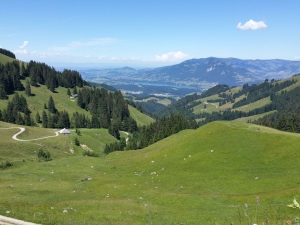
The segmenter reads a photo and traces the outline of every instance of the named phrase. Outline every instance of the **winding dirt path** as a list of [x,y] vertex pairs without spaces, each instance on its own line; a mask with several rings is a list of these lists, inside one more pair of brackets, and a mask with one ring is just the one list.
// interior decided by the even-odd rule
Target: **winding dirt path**
[[10,127],[8,128],[0,128],[1,129],[16,129],[14,128],[20,129],[20,131],[13,135],[12,138],[17,141],[32,141],[45,139],[49,138],[56,137],[60,134],[59,133],[58,131],[54,133],[57,134],[53,136],[49,136],[33,139],[28,139],[26,140],[22,139],[18,139],[17,136],[25,131],[25,128],[19,127]]
[[126,145],[129,139],[128,135],[129,137],[129,133],[125,131],[120,131],[126,134],[127,136],[126,141]]
[[13,218],[7,217],[0,215],[0,225],[39,225],[41,224],[37,224],[33,223],[20,220],[19,220]]

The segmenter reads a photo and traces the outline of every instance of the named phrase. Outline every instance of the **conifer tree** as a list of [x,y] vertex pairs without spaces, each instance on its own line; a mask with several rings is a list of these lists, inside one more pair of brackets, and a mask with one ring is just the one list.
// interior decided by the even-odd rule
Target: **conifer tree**
[[27,78],[25,88],[25,93],[27,96],[31,96],[31,89],[29,80]]
[[55,113],[56,111],[55,104],[53,99],[51,95],[48,102],[48,111],[51,113]]
[[44,109],[42,113],[42,124],[43,128],[47,128],[48,126],[48,118],[46,113]]
[[73,95],[77,94],[77,90],[76,86],[74,86],[73,91]]
[[41,123],[41,119],[38,111],[36,114],[36,121],[37,123]]

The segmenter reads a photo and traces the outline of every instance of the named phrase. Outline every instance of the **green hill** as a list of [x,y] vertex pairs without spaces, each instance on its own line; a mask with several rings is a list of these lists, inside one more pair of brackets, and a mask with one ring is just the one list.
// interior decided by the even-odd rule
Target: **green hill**
[[[294,198],[299,199],[298,171],[299,145],[299,135],[279,131],[264,127],[237,122],[213,122],[195,130],[185,130],[139,151],[114,152],[105,157],[82,157],[82,148],[74,146],[74,155],[67,149],[74,136],[61,136],[51,139],[22,143],[14,141],[9,137],[17,130],[0,130],[0,154],[12,155],[14,166],[0,171],[1,183],[0,214],[43,224],[207,224],[261,224],[267,220],[272,224],[282,224],[288,220],[294,220],[299,214],[296,210],[286,207]],[[53,145],[48,148],[53,158],[51,162],[36,162],[35,151],[40,147],[49,145]],[[82,140],[92,138],[88,143],[104,140],[104,133],[96,131],[87,132],[82,129]],[[21,137],[25,138],[36,136],[37,130],[48,133],[48,129],[30,128],[30,132]],[[31,157],[24,157],[23,152],[29,152]],[[0,123],[0,127],[9,126],[8,124]]]
[[155,121],[154,119],[142,113],[135,108],[130,105],[128,105],[128,106],[130,113],[130,114],[135,121],[136,119],[137,124],[140,126],[146,125],[150,124],[150,123]]
[[5,64],[5,63],[14,61],[15,59],[12,58],[0,53],[0,63]]

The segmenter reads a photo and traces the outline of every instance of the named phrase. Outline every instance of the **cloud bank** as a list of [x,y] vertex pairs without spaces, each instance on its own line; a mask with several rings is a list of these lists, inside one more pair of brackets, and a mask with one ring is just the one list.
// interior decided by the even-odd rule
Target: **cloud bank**
[[255,30],[264,29],[268,27],[263,21],[261,21],[257,22],[251,19],[252,20],[250,20],[243,25],[241,24],[243,23],[239,22],[236,28],[240,30]]
[[188,55],[183,53],[180,51],[176,52],[172,52],[166,53],[160,56],[158,55],[155,56],[155,60],[158,61],[174,61],[188,57]]

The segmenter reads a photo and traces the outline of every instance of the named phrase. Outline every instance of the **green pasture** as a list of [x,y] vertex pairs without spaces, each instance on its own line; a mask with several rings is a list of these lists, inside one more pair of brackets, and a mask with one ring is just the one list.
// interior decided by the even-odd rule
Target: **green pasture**
[[[197,105],[194,107],[193,108],[193,113],[196,114],[202,113],[205,112],[212,113],[210,112],[218,111],[216,112],[220,111],[219,106],[218,107],[219,103],[218,102],[214,103],[210,103],[206,104],[203,102],[201,104]],[[205,107],[207,108],[204,108]]]
[[136,102],[147,102],[153,100],[154,100],[158,103],[166,106],[170,105],[172,102],[170,99],[166,98],[162,99],[154,97],[150,97],[142,100],[136,100]]
[[252,116],[239,118],[234,121],[244,122],[247,123],[245,122],[257,120],[264,117],[264,116],[277,112],[277,110],[274,110],[272,111],[260,114],[254,115]]
[[128,107],[131,117],[136,120],[136,121],[139,127],[140,126],[147,125],[155,121],[154,119],[144,114],[143,114],[135,108],[129,105],[128,106]]
[[[10,167],[0,171],[0,214],[42,224],[210,224],[264,224],[268,218],[269,224],[282,224],[300,215],[299,210],[286,207],[292,203],[293,198],[300,199],[299,173],[300,153],[299,135],[280,131],[269,128],[234,121],[230,122],[218,121],[206,125],[196,130],[186,130],[172,136],[141,150],[116,152],[98,157],[82,157],[82,148],[71,145],[75,134],[34,142],[28,142],[26,146],[10,139],[13,130],[0,131],[0,155],[4,159],[3,145],[9,145],[11,154],[5,150],[7,157],[17,151],[14,159],[20,158],[19,162]],[[109,142],[100,131],[81,130],[81,141],[94,148],[93,141]],[[50,145],[50,141],[53,146],[49,150],[54,159],[47,162],[37,162],[34,158],[34,152],[41,146]],[[74,147],[74,155],[68,151],[68,147]],[[27,154],[29,155],[23,163],[21,159]]]
[[261,99],[255,102],[251,103],[247,105],[246,105],[233,109],[239,111],[248,112],[254,109],[264,107],[266,105],[270,104],[271,102],[270,97],[266,97],[266,98]]
[[0,63],[5,64],[8,62],[11,62],[15,60],[15,59],[12,58],[0,53]]

